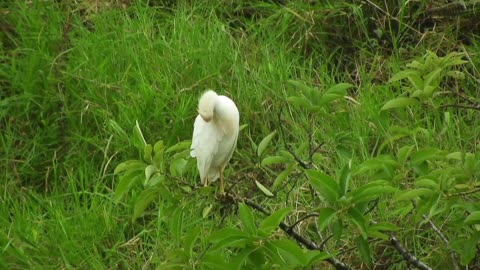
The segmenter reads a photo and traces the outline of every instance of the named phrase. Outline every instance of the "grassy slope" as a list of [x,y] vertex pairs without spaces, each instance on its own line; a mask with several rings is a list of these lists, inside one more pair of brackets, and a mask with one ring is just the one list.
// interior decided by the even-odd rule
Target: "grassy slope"
[[[199,225],[207,236],[221,217],[201,220],[198,213],[207,204],[215,201],[202,202],[202,195],[184,203],[183,226],[168,224],[168,216],[159,204],[157,218],[130,223],[131,209],[127,203],[114,204],[110,195],[118,180],[111,174],[116,164],[138,154],[130,142],[131,126],[138,119],[148,141],[164,140],[168,144],[190,139],[197,98],[207,88],[216,89],[235,98],[241,112],[241,122],[249,125],[240,138],[238,150],[228,171],[234,179],[250,179],[251,174],[266,177],[267,173],[254,168],[254,156],[249,139],[258,142],[276,126],[276,117],[284,96],[295,91],[285,86],[288,79],[296,79],[311,84],[326,86],[343,81],[352,81],[351,68],[327,50],[317,50],[304,59],[284,33],[293,19],[280,13],[261,23],[250,22],[245,30],[229,28],[229,22],[212,11],[212,6],[181,6],[171,12],[141,5],[132,5],[126,10],[116,8],[81,15],[70,7],[41,3],[36,6],[13,4],[4,9],[9,11],[3,22],[12,26],[14,31],[2,33],[2,58],[0,62],[1,94],[0,111],[2,134],[0,167],[2,171],[0,217],[0,266],[10,269],[111,268],[140,269],[145,266],[160,265],[171,249],[178,248],[184,229]],[[347,161],[332,148],[341,133],[349,138],[349,145],[356,150],[355,163],[375,155],[373,148],[388,136],[392,125],[438,129],[442,119],[441,113],[433,112],[423,116],[405,112],[396,113],[393,117],[378,111],[383,103],[394,96],[382,83],[403,64],[397,57],[383,57],[365,47],[365,55],[358,58],[355,64],[359,87],[354,96],[362,105],[352,106],[332,121],[324,121],[318,131],[319,139],[326,142],[326,163],[321,166],[330,171],[337,171]],[[416,142],[449,150],[475,151],[480,127],[475,111],[459,111],[455,123],[441,136],[427,136]],[[423,250],[419,239],[411,237],[411,245]],[[434,258],[436,250],[428,250],[423,253],[433,253],[426,258]],[[478,52],[480,46],[474,44],[469,50]],[[466,82],[466,87],[473,87],[474,82]],[[299,28],[298,33],[312,30]],[[236,223],[234,217],[226,223]]]

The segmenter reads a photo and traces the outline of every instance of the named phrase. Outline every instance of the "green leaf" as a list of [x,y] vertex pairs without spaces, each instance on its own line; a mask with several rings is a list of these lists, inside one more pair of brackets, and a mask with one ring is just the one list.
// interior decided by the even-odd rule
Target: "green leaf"
[[354,87],[354,85],[347,83],[340,83],[333,86],[326,91],[322,96],[319,103],[322,105],[327,104],[334,100],[342,98],[347,95],[347,89]]
[[407,190],[400,193],[395,196],[395,200],[399,201],[404,200],[409,200],[418,197],[423,196],[430,195],[434,192],[430,189],[424,188],[417,188],[419,189]]
[[172,176],[180,176],[183,174],[185,167],[188,161],[183,158],[176,158],[178,159],[174,159],[170,164],[170,172]]
[[287,239],[281,239],[279,240],[274,240],[270,243],[276,248],[279,255],[285,260],[287,265],[296,266],[305,266],[308,262],[307,257],[305,254],[303,249],[299,247],[297,243],[291,240]]
[[420,150],[413,154],[411,159],[411,163],[415,165],[419,164],[427,160],[435,160],[441,158],[445,156],[445,152],[440,150],[436,148],[426,148]]
[[319,269],[314,267],[317,266],[318,266],[320,262],[325,260],[334,256],[335,255],[330,254],[326,252],[321,252],[317,250],[306,250],[307,263],[306,266],[308,267],[312,267],[312,269]]
[[236,228],[224,228],[220,230],[213,233],[212,234],[209,239],[214,245],[212,246],[212,250],[219,249],[227,247],[238,247],[243,248],[248,243],[252,241],[248,234]]
[[471,213],[470,214],[465,220],[464,223],[468,225],[475,224],[480,224],[480,211],[476,211]]
[[403,70],[405,71],[402,71],[395,73],[393,77],[388,81],[391,82],[395,82],[404,79],[408,78],[408,76],[412,73],[416,71],[407,70]]
[[389,222],[378,222],[380,223],[373,224],[369,226],[369,230],[387,231],[398,231],[400,228],[393,224]]
[[268,146],[275,135],[276,134],[276,130],[265,137],[259,144],[257,150],[257,156],[260,157],[263,155],[267,147]]
[[146,146],[145,144],[144,153],[144,160],[148,162],[149,163],[153,162],[152,161],[152,154],[153,148],[151,144],[147,144]]
[[135,203],[133,216],[132,219],[134,222],[138,217],[142,216],[145,210],[150,204],[154,199],[158,198],[159,192],[159,190],[154,188],[150,188],[142,191],[142,192],[138,197]]
[[384,104],[381,110],[386,110],[400,108],[405,108],[403,107],[418,105],[419,103],[419,101],[417,99],[408,97],[400,97],[391,100]]
[[307,109],[312,107],[311,103],[306,97],[302,96],[292,96],[287,98],[287,102],[293,106],[300,108],[307,108]]
[[340,240],[343,233],[343,222],[340,218],[331,224],[331,228],[333,236],[333,238],[337,241],[339,241]]
[[209,205],[203,208],[202,213],[202,218],[206,218],[210,212],[213,206],[211,205],[213,204],[209,204]]
[[245,266],[248,258],[250,254],[254,251],[256,251],[252,248],[244,248],[237,254],[231,258],[229,262],[227,267],[223,268],[226,269],[234,269],[238,270],[245,269]]
[[293,86],[300,89],[303,92],[308,92],[306,93],[313,91],[311,90],[315,90],[312,87],[308,86],[303,83],[299,81],[291,80],[286,81]]
[[[227,262],[224,260],[222,252],[208,252],[203,256],[202,263],[203,269],[216,270],[220,270],[229,269]],[[184,264],[181,268],[180,266],[179,269],[181,269],[185,268]]]
[[114,199],[115,202],[119,202],[123,197],[131,188],[134,184],[139,182],[144,178],[144,174],[141,170],[137,170],[135,171],[130,171],[120,177],[120,180],[115,190]]
[[294,170],[294,166],[293,164],[289,164],[288,167],[279,174],[277,176],[274,181],[273,186],[272,184],[272,189],[274,189],[274,190],[281,184],[282,184],[285,179],[287,179],[288,175]]
[[256,227],[253,214],[249,207],[246,204],[242,203],[239,206],[239,215],[246,232],[250,235],[256,235],[257,228]]
[[368,241],[364,238],[359,236],[359,237],[356,238],[356,243],[360,254],[362,259],[365,263],[369,265],[373,265],[373,263],[370,248]]
[[338,192],[339,188],[335,180],[331,177],[322,172],[315,170],[307,170],[306,172],[311,184],[315,189],[315,190],[319,192],[321,197],[328,202],[332,203],[336,202],[339,196]]
[[461,80],[465,79],[465,74],[463,72],[457,71],[448,71],[446,74],[446,76],[448,76],[458,80]]
[[430,188],[430,189],[438,191],[440,187],[440,185],[435,181],[431,179],[425,178],[421,179],[420,179],[416,181],[415,182],[415,187],[421,187]]
[[411,72],[407,77],[416,90],[423,90],[424,88],[424,81],[417,72]]
[[470,237],[461,239],[455,239],[450,241],[449,246],[450,248],[456,251],[456,253],[460,255],[461,260],[461,264],[465,266],[470,264],[475,257],[477,253],[477,245],[479,240],[480,242],[480,232],[475,232],[477,233],[473,233]]
[[144,151],[145,147],[147,144],[144,138],[143,134],[139,125],[138,120],[136,120],[136,123],[133,129],[134,137],[134,145],[140,150]]
[[357,228],[358,228],[361,235],[364,239],[367,239],[367,229],[366,225],[365,220],[362,214],[358,209],[354,208],[350,208],[348,212],[348,216],[350,221],[354,224],[355,224]]
[[319,212],[318,221],[318,229],[321,233],[324,230],[331,220],[331,219],[335,217],[336,212],[334,209],[330,208],[321,208],[317,211]]
[[164,181],[165,177],[164,175],[157,174],[152,177],[145,183],[145,187],[149,187],[157,185],[159,183]]
[[351,176],[351,168],[352,160],[348,160],[350,161],[344,166],[340,175],[339,184],[340,182],[340,191],[339,195],[340,197],[346,194],[348,190]]
[[114,174],[118,174],[122,172],[129,171],[142,171],[146,169],[147,164],[141,161],[137,160],[130,160],[123,162],[118,165],[117,166],[114,171]]
[[189,256],[191,259],[194,255],[193,249],[195,241],[201,236],[201,228],[200,226],[196,226],[196,227],[190,230],[189,230],[184,239],[183,244],[185,251],[187,251],[189,255]]
[[287,207],[279,210],[273,213],[265,219],[260,223],[259,230],[261,230],[268,235],[269,235],[278,228],[279,225],[285,218],[292,209],[291,207]]
[[147,167],[146,165],[145,172],[145,178],[144,185],[148,185],[147,184],[152,176],[153,174],[157,172],[157,169],[152,165],[148,165]]
[[379,184],[368,184],[364,187],[359,188],[359,189],[352,192],[351,194],[353,203],[358,203],[368,201],[370,201],[377,198],[382,195],[389,193],[393,193],[398,191],[399,190],[387,184],[381,183],[377,183]]
[[267,156],[269,157],[265,157],[261,162],[261,166],[267,166],[275,164],[280,164],[289,162],[291,160],[287,157],[283,156]]
[[[170,147],[166,150],[165,149],[165,153],[176,152],[182,151],[185,150],[189,150],[191,145],[191,141],[190,140],[186,140],[181,142],[180,142]],[[163,145],[163,142],[162,143]]]
[[410,145],[408,146],[404,146],[399,149],[398,148],[397,155],[398,162],[402,164],[406,162],[409,157],[412,153],[415,147],[414,145]]
[[275,195],[272,193],[264,186],[256,180],[255,179],[255,183],[260,190],[267,196],[272,197]]

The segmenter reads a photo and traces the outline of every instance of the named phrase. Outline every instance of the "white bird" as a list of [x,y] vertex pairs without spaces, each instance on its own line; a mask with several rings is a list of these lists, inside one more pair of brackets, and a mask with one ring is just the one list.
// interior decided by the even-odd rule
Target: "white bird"
[[196,118],[194,125],[193,135],[190,155],[197,158],[197,165],[202,183],[207,186],[209,182],[213,182],[220,178],[220,194],[224,194],[224,182],[223,173],[226,166],[232,156],[236,146],[239,130],[239,112],[234,102],[230,98],[218,94],[211,90],[207,90],[201,97],[199,101],[198,110],[199,115]]

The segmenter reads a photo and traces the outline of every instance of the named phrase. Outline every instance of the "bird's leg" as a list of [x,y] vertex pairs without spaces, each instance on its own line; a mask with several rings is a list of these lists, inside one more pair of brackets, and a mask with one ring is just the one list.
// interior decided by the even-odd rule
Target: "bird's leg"
[[224,194],[224,177],[223,175],[224,169],[221,169],[220,172],[220,190],[219,192],[222,197]]
[[206,177],[204,183],[204,187],[207,187],[208,185],[208,177]]

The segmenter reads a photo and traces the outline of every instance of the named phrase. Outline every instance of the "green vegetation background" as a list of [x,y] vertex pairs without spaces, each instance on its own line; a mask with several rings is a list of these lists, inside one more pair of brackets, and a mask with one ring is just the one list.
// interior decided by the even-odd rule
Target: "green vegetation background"
[[[288,189],[274,201],[267,201],[255,184],[255,180],[269,187],[283,167],[264,169],[254,149],[266,135],[279,128],[278,116],[281,109],[288,112],[289,143],[296,146],[310,138],[304,127],[309,126],[317,142],[323,144],[321,169],[334,173],[351,159],[355,165],[380,154],[395,153],[399,139],[403,144],[413,143],[420,148],[433,147],[450,152],[472,153],[478,162],[480,119],[478,109],[443,106],[462,103],[463,99],[451,94],[440,94],[420,107],[381,111],[382,105],[405,92],[397,85],[387,81],[413,60],[424,56],[427,49],[441,56],[454,51],[461,52],[466,63],[460,68],[466,79],[442,82],[440,92],[460,93],[478,102],[480,47],[478,22],[456,9],[441,9],[447,4],[440,1],[372,1],[199,1],[85,1],[14,1],[0,4],[0,167],[2,174],[0,185],[0,268],[8,269],[162,269],[167,261],[176,261],[170,251],[182,248],[182,240],[190,228],[200,227],[200,241],[189,261],[179,267],[202,268],[201,257],[208,244],[208,236],[221,225],[238,226],[235,211],[222,206],[211,194],[186,195],[180,206],[184,211],[176,216],[159,204],[154,204],[145,217],[132,221],[133,201],[140,188],[135,186],[132,195],[117,204],[112,198],[119,179],[113,175],[114,168],[123,161],[142,157],[132,142],[132,128],[138,120],[146,140],[151,143],[162,140],[168,145],[190,139],[199,95],[209,87],[233,98],[241,113],[241,124],[248,125],[241,132],[237,150],[227,170],[227,183],[236,183],[235,191],[273,209],[289,196]],[[342,81],[354,85],[345,104],[333,104],[334,112],[308,125],[308,116],[287,106],[286,97],[299,94],[299,90],[288,84],[289,79],[324,90]],[[410,250],[437,269],[450,269],[449,250],[425,224],[408,226],[408,216],[404,222],[394,222],[403,229],[398,236]],[[378,244],[372,252],[378,265],[390,260],[391,269],[405,269],[406,265],[399,256],[381,255],[388,243]],[[345,241],[340,258],[357,269],[368,268],[353,249],[355,245]],[[293,201],[305,206],[311,206],[305,191],[307,184],[292,185]],[[192,185],[198,181],[194,161],[188,160],[188,170],[180,180]],[[395,221],[393,202],[378,216],[385,220]],[[464,181],[469,188],[478,188],[478,173]],[[444,232],[449,239],[458,239],[460,232],[448,227]],[[282,148],[282,139],[277,135],[269,152]],[[465,199],[474,206],[479,200],[478,192]],[[213,207],[205,218],[200,213]],[[405,169],[405,179],[409,179],[411,171]],[[470,263],[479,266],[478,257]]]

